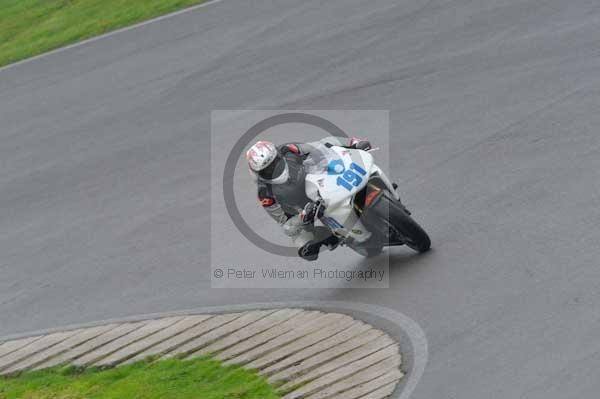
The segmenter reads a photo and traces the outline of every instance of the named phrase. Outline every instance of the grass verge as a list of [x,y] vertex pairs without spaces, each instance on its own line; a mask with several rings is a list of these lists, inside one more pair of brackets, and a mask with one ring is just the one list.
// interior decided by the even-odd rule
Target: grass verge
[[187,361],[176,359],[153,362],[140,362],[115,368],[102,370],[92,368],[82,371],[72,368],[57,368],[25,373],[15,377],[0,377],[0,398],[5,399],[115,399],[132,398],[155,399],[198,399],[275,399],[279,397],[265,379],[252,372],[237,366],[224,366],[219,362],[210,358],[200,358]]
[[11,63],[72,43],[123,27],[189,6],[204,2],[207,0],[0,0],[0,66]]

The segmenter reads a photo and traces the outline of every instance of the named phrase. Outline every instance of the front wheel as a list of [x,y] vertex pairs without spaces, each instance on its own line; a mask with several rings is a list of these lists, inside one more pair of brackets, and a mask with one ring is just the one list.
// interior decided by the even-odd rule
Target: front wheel
[[[380,232],[389,245],[397,245],[403,243],[418,252],[427,252],[431,247],[431,241],[428,235],[420,225],[411,217],[403,206],[398,201],[383,194],[377,203],[370,208],[367,216],[370,220],[375,214],[379,220],[374,222],[378,225]],[[372,222],[369,224],[375,227]]]
[[390,215],[390,220],[395,228],[399,230],[400,234],[404,239],[407,246],[416,251],[421,252],[427,252],[431,247],[431,241],[428,235],[424,230],[412,217],[408,215],[404,209],[400,209],[394,216]]

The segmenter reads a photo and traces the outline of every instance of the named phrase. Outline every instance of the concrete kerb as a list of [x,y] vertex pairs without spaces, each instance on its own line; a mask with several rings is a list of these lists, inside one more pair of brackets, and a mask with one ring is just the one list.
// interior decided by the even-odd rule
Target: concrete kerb
[[425,333],[417,323],[403,314],[392,309],[376,305],[341,301],[294,301],[292,302],[260,303],[206,307],[184,310],[153,313],[65,326],[25,333],[8,335],[0,338],[0,343],[13,340],[84,328],[96,327],[108,324],[134,322],[160,318],[206,314],[212,315],[255,310],[266,310],[286,308],[301,308],[305,310],[320,310],[325,312],[346,314],[372,325],[384,331],[391,337],[401,344],[403,371],[406,374],[390,398],[408,399],[414,391],[425,370],[428,358],[428,346]]

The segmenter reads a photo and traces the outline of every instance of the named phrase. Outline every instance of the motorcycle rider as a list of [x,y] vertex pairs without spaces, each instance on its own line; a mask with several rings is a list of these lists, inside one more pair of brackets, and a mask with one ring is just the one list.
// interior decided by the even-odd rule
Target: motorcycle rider
[[285,234],[290,237],[298,249],[299,256],[306,260],[313,261],[318,258],[321,246],[326,245],[331,251],[338,245],[339,239],[323,226],[314,226],[314,221],[321,216],[324,210],[323,205],[320,201],[313,201],[307,197],[305,190],[305,172],[303,163],[317,144],[334,145],[352,149],[371,150],[370,141],[353,137],[348,145],[344,146],[337,137],[329,137],[314,143],[288,143],[278,146],[268,141],[258,141],[246,153],[247,160],[250,171],[256,176],[258,188],[258,198],[265,211],[282,227]]

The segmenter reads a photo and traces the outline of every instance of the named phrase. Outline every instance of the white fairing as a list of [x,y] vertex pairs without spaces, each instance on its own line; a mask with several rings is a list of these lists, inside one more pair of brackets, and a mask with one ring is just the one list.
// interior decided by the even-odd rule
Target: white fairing
[[339,236],[352,238],[358,242],[365,242],[371,235],[360,221],[353,208],[352,203],[354,195],[365,187],[372,173],[380,173],[380,169],[374,164],[373,156],[368,152],[335,146],[329,147],[322,146],[315,157],[311,151],[311,158],[304,164],[307,171],[306,182],[306,195],[313,200],[322,200],[327,208],[320,221]]

